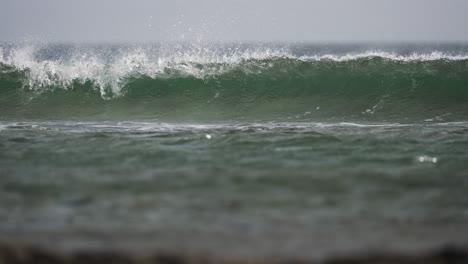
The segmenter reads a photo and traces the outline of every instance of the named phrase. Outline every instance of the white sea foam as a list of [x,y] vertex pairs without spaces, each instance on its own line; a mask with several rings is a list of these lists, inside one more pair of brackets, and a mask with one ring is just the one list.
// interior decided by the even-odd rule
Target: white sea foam
[[327,61],[325,60],[340,62],[374,58],[380,58],[389,60],[394,61],[403,62],[426,61],[431,61],[444,60],[453,61],[468,60],[468,54],[458,55],[452,55],[439,51],[435,51],[428,53],[414,53],[407,55],[401,55],[394,53],[383,51],[376,50],[364,51],[366,52],[346,54],[342,55],[330,54],[307,56],[302,56],[297,59],[304,61]]

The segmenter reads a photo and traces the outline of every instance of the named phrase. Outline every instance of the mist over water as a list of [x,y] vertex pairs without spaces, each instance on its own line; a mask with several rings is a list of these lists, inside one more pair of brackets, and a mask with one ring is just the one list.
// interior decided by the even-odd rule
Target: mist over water
[[466,29],[468,18],[465,13],[468,8],[468,3],[463,0],[453,0],[449,2],[441,0],[382,0],[378,1],[366,0],[318,0],[314,1],[304,0],[281,1],[273,2],[266,0],[249,1],[245,0],[235,1],[200,0],[195,2],[187,0],[165,1],[140,0],[133,2],[122,0],[102,0],[98,2],[90,0],[83,0],[78,3],[55,0],[44,0],[40,2],[32,1],[3,1],[0,13],[0,24],[6,25],[0,28],[0,41],[8,41],[19,42],[25,40],[50,42],[87,43],[99,43],[187,41],[222,41],[245,42],[258,41],[269,42],[280,41],[288,43],[297,41],[314,42],[412,42],[468,42],[468,33]]

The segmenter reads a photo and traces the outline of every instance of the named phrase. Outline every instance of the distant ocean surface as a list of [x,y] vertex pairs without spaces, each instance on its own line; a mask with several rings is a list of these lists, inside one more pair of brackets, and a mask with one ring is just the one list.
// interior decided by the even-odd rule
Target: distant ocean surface
[[[26,236],[37,233],[71,234],[78,239],[97,239],[93,234],[142,234],[163,237],[167,247],[198,248],[230,254],[324,254],[332,250],[416,248],[451,242],[467,242],[468,222],[468,44],[415,44],[381,45],[335,44],[325,45],[288,44],[173,44],[102,45],[0,44],[0,233]],[[316,251],[301,250],[315,244]]]

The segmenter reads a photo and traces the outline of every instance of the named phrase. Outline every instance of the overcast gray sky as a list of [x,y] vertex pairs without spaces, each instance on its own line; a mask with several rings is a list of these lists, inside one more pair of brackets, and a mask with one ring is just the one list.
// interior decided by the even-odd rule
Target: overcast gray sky
[[314,42],[343,41],[347,42],[374,41],[468,41],[468,0],[278,0],[139,0],[0,0],[0,41],[102,42],[137,42],[199,39],[203,41],[303,41]]

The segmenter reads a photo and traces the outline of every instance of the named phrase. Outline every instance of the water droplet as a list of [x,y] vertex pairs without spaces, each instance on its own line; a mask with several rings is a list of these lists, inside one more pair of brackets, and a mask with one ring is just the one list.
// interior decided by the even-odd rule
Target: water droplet
[[424,162],[431,163],[436,163],[438,162],[438,158],[436,157],[432,157],[425,155],[424,155],[417,157],[417,160],[422,163]]

